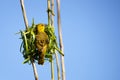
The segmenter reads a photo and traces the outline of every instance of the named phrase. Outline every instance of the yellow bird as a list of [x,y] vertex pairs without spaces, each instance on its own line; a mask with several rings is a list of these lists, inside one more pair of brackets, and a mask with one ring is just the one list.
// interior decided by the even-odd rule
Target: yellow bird
[[44,63],[44,59],[46,51],[48,47],[49,41],[48,36],[45,32],[44,29],[45,31],[45,24],[39,24],[37,25],[36,26],[36,34],[35,38],[36,36],[35,42],[36,48],[38,52],[39,57],[38,60],[38,64],[39,64],[43,65]]

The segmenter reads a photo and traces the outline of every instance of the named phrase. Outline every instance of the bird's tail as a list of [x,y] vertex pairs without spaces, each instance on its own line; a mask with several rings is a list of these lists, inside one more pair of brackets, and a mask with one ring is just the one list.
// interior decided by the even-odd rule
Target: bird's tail
[[44,58],[45,54],[41,53],[39,55],[38,65],[39,64],[43,65],[44,63]]

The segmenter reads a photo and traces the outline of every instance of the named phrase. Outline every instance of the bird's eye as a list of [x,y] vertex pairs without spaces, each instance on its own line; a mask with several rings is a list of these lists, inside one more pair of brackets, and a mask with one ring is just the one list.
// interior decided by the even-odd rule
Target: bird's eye
[[44,26],[42,23],[41,26]]

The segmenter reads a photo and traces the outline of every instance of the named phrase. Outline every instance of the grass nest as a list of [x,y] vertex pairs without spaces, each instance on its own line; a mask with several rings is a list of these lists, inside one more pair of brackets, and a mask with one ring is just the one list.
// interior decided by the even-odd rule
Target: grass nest
[[[35,37],[36,29],[35,31],[36,27],[36,25],[35,25],[33,20],[31,27],[30,25],[27,30],[20,30],[21,38],[19,38],[23,40],[22,41],[20,48],[20,51],[22,54],[24,58],[23,64],[28,63],[30,64],[32,59],[34,61],[37,62],[38,62],[38,58],[39,56],[36,49],[35,44]],[[50,62],[51,62],[52,59],[53,61],[52,57],[56,52],[56,51],[60,53],[60,54],[64,56],[60,49],[59,49],[58,45],[54,31],[54,27],[47,25],[46,24],[45,31],[48,36],[49,40],[49,46],[46,52],[44,60],[46,60]]]

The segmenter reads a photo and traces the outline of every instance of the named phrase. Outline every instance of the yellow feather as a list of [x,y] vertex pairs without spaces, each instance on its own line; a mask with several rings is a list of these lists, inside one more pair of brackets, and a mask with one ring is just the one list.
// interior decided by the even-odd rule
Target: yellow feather
[[38,51],[39,57],[38,64],[39,64],[43,65],[44,63],[44,59],[46,51],[48,46],[48,41],[47,43],[48,39],[48,35],[44,32],[45,26],[44,24],[38,24],[36,27],[37,31],[36,35],[36,39],[35,44],[36,44],[36,48]]

